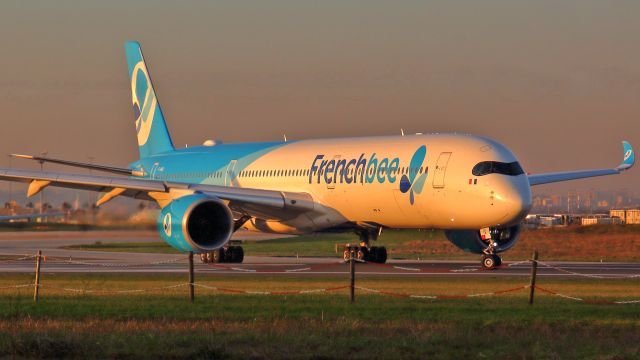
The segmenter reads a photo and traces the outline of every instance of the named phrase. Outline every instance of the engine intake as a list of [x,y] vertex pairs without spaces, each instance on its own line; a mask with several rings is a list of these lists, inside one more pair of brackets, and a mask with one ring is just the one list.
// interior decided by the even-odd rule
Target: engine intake
[[229,240],[233,232],[233,217],[231,211],[220,199],[200,194],[193,194],[176,199],[163,208],[158,219],[158,230],[165,241],[176,249],[186,252],[193,251],[198,253],[211,251],[223,247]]
[[[456,246],[461,249],[468,252],[479,254],[488,247],[489,243],[481,238],[479,230],[446,230],[445,233],[446,237]],[[492,240],[497,243],[495,250],[497,252],[502,252],[507,250],[513,246],[519,238],[520,230],[520,225],[501,228],[492,228],[490,229]]]

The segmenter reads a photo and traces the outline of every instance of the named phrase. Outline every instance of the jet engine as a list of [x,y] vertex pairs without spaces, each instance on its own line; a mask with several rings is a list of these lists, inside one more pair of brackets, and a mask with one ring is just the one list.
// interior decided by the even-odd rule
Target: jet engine
[[[446,230],[445,234],[449,241],[459,248],[467,252],[480,254],[489,246],[489,242],[487,240],[483,240],[478,230]],[[498,228],[490,228],[491,238],[497,245],[495,248],[495,252],[502,252],[508,250],[515,244],[518,239],[521,229],[520,225]]]
[[176,199],[162,209],[157,222],[158,230],[163,240],[173,247],[184,252],[192,251],[198,253],[208,252],[222,247],[229,241],[234,229],[232,212],[220,199],[202,194],[193,194]]

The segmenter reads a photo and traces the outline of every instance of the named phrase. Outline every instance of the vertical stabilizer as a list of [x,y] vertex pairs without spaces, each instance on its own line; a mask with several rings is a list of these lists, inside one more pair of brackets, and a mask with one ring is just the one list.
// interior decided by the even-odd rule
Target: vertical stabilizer
[[129,41],[125,43],[125,49],[131,86],[133,108],[139,148],[141,158],[148,157],[160,153],[168,152],[174,150],[173,144],[169,134],[161,108],[156,96],[148,69],[145,63],[139,42]]

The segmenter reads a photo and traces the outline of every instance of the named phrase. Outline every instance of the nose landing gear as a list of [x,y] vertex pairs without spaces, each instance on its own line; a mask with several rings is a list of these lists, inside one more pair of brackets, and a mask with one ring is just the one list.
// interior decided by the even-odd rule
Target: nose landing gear
[[488,245],[483,251],[482,261],[482,265],[485,270],[492,270],[498,268],[502,263],[502,258],[495,253],[495,248],[497,245],[497,243],[491,239],[491,233],[489,228],[484,228],[480,230],[482,240],[488,243]]
[[491,270],[495,269],[500,266],[502,262],[501,257],[495,254],[484,254],[482,258],[482,264],[483,268],[487,270]]

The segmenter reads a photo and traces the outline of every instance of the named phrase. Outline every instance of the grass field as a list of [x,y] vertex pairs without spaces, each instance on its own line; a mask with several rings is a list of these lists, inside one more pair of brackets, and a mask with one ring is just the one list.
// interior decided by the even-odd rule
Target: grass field
[[[518,260],[529,259],[534,249],[538,249],[544,259],[555,260],[606,261],[640,261],[640,226],[587,226],[581,227],[555,228],[523,231],[518,243],[504,255],[506,259]],[[477,255],[464,253],[449,242],[442,231],[389,230],[385,232],[375,244],[386,246],[390,257],[404,259],[463,259],[474,260],[479,259]],[[335,252],[335,244],[354,242],[356,236],[348,232],[343,234],[318,234],[262,241],[247,241],[243,243],[246,255],[279,256],[338,256]],[[70,248],[89,250],[139,252],[178,253],[174,249],[159,240],[158,242],[142,243],[103,243],[72,246]]]
[[[185,275],[74,275],[44,274],[39,304],[32,303],[31,289],[0,289],[0,357],[159,358],[269,359],[273,358],[318,359],[345,358],[365,359],[378,358],[570,358],[619,359],[640,357],[640,305],[604,305],[575,302],[555,297],[539,295],[534,306],[527,305],[527,292],[523,290],[499,297],[429,300],[392,297],[358,292],[355,305],[348,302],[347,290],[324,294],[279,296],[222,294],[197,287],[195,304],[188,303],[187,287],[130,295],[91,294],[66,292],[55,288],[107,289],[112,290],[152,288],[185,282]],[[392,291],[426,295],[461,295],[505,289],[524,284],[527,280],[512,278],[436,278],[406,279],[373,277],[358,279],[357,285]],[[289,290],[323,288],[347,284],[345,279],[328,278],[274,277],[208,277],[197,275],[196,281],[211,286],[250,290]],[[539,284],[557,291],[590,299],[640,299],[638,281],[545,279]],[[33,281],[28,274],[0,276],[0,288]]]

